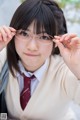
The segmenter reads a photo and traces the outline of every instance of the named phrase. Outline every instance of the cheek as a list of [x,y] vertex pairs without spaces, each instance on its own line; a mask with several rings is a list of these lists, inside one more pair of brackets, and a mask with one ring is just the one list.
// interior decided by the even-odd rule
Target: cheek
[[21,58],[22,54],[22,50],[24,49],[24,45],[22,44],[23,43],[18,40],[15,40],[14,42],[15,44],[15,48],[17,53]]
[[53,47],[52,43],[51,45],[43,47],[42,50],[42,52],[43,56],[48,57],[51,55]]

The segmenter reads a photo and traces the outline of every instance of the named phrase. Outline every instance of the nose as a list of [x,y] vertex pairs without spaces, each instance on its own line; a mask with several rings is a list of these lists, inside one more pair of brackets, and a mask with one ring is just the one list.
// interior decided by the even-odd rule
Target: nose
[[36,40],[34,39],[32,39],[28,41],[27,45],[27,49],[31,51],[35,51],[38,50],[38,45]]

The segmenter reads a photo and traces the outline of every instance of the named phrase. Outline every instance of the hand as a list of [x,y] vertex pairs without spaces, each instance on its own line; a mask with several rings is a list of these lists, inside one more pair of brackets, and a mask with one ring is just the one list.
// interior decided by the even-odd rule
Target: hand
[[16,33],[16,30],[14,28],[10,27],[9,27],[4,26],[0,27],[0,51],[5,47]]
[[61,36],[55,36],[53,41],[55,42],[58,47],[63,58],[65,62],[71,71],[75,74],[78,79],[80,79],[80,38],[76,36],[78,35],[75,34],[65,34]]

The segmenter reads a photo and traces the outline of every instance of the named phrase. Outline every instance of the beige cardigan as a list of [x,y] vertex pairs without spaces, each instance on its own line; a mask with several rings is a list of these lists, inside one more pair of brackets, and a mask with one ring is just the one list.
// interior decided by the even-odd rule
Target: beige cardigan
[[[56,56],[49,58],[48,63],[48,68],[45,72],[42,79],[36,89],[28,103],[28,104],[23,112],[22,108],[21,110],[20,102],[20,98],[19,85],[17,79],[13,78],[13,77],[10,72],[9,75],[9,80],[8,85],[6,91],[5,90],[6,95],[5,97],[9,113],[13,118],[18,118],[21,120],[70,120],[70,119],[66,114],[68,105],[71,99],[80,104],[80,83],[74,75],[73,75],[65,64],[61,57],[56,55]],[[0,65],[1,63],[0,67],[1,67],[3,63],[1,61]],[[2,55],[4,56],[3,53]],[[1,60],[1,56],[0,58]]]

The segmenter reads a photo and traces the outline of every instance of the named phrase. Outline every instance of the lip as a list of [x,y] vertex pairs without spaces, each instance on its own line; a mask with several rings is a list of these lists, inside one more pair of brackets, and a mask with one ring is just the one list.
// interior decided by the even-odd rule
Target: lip
[[38,56],[39,56],[39,55],[28,53],[24,53],[25,55],[33,57]]

